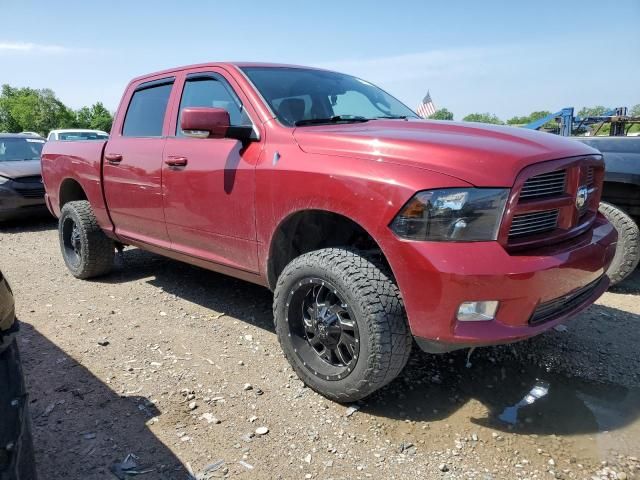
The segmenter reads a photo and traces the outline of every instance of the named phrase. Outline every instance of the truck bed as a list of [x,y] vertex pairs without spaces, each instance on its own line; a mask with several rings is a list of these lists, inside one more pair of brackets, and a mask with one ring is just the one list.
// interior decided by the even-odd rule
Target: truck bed
[[72,182],[76,181],[78,186],[82,185],[87,197],[91,204],[101,227],[111,232],[112,228],[102,192],[101,167],[106,140],[89,140],[87,141],[54,141],[45,143],[42,153],[42,177],[47,192],[45,196],[48,208],[57,218],[60,214],[60,200],[69,190],[75,188]]

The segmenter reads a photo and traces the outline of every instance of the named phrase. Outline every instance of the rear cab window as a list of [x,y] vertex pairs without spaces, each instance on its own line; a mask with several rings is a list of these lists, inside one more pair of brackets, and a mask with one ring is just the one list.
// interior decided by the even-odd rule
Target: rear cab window
[[161,137],[167,107],[173,86],[174,79],[172,78],[149,82],[144,83],[137,87],[132,96],[126,113],[122,130],[122,136],[127,137]]

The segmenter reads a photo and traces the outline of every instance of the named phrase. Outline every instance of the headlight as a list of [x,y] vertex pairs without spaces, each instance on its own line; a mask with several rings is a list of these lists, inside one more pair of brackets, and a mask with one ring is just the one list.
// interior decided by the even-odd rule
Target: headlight
[[0,185],[1,185],[9,181],[9,179],[4,177],[0,176]]
[[495,189],[473,188],[465,189],[453,188],[449,189],[430,190],[418,192],[403,208],[391,223],[390,227],[397,235],[406,239],[436,241],[483,241],[496,240],[501,220],[509,193],[509,189]]

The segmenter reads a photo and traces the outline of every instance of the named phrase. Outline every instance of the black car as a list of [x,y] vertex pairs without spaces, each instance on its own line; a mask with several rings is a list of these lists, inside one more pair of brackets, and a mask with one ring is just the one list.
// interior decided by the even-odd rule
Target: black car
[[13,295],[8,283],[0,271],[0,480],[35,480],[36,475],[29,415],[27,405],[27,396],[20,361],[16,337],[20,324],[16,321]]
[[40,156],[45,140],[41,138],[27,135],[0,133],[0,221],[36,214],[43,214],[47,212],[44,197],[45,192],[41,176]]
[[618,233],[618,242],[614,258],[607,272],[612,284],[620,283],[634,271],[640,262],[640,137],[634,136],[594,136],[590,137],[571,137],[598,150],[603,154],[606,166],[600,210],[614,226]]

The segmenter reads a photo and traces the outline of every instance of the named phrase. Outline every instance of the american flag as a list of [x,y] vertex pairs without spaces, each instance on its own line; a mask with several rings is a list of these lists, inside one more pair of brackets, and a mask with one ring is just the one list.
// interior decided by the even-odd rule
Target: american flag
[[421,118],[427,118],[435,113],[436,109],[429,92],[428,91],[426,95],[423,99],[421,103],[417,106],[416,111]]

